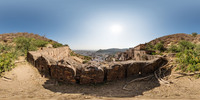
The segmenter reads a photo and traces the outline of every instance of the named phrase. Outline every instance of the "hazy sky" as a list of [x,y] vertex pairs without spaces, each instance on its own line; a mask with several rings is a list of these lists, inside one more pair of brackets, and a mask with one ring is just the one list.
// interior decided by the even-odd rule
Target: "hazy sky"
[[21,32],[26,32],[39,34],[44,35],[49,38],[64,44],[68,44],[72,49],[89,49],[122,48],[126,48],[133,47],[141,43],[144,43],[156,38],[162,36],[169,34],[180,33],[189,33],[196,32],[200,33],[200,0],[0,0],[0,33]]

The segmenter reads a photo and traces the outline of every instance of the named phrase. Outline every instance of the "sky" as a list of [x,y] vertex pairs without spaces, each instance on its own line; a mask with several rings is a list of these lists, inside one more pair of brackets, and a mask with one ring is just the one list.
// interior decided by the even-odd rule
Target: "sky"
[[68,44],[71,49],[78,50],[78,49],[85,50],[92,50],[112,48],[130,48],[140,44],[148,42],[156,38],[166,35],[177,33],[185,33],[190,34],[194,32],[200,33],[200,0],[0,0],[0,34],[5,33],[27,32],[41,35],[59,42],[63,44]]

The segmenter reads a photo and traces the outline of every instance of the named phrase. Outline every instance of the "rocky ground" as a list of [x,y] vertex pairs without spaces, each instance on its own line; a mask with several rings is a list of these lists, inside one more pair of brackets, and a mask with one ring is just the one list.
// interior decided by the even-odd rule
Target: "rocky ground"
[[20,61],[14,69],[9,72],[4,73],[3,77],[0,78],[0,100],[69,100],[73,99],[80,100],[86,99],[101,100],[115,100],[130,99],[128,100],[135,99],[191,99],[196,99],[200,98],[200,79],[196,79],[192,76],[182,76],[173,71],[170,75],[165,78],[172,83],[170,84],[163,84],[158,81],[155,77],[149,78],[145,80],[132,82],[127,87],[130,91],[123,90],[122,87],[128,82],[134,79],[134,77],[122,80],[100,84],[94,85],[89,85],[67,84],[62,84],[50,79],[45,78],[41,76],[35,67],[26,62],[20,62],[24,60],[22,57]]

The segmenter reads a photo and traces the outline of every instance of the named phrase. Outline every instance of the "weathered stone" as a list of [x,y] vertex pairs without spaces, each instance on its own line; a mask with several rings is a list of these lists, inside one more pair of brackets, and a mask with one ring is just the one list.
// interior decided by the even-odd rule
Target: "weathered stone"
[[[147,54],[147,51],[142,51],[140,47],[137,48],[138,51],[135,51],[134,48],[130,49],[118,56],[122,60],[127,60],[129,61],[113,62],[112,63],[104,62],[100,63],[91,61],[85,64],[82,64],[80,59],[78,59],[69,55],[70,50],[69,47],[61,47],[59,48],[44,48],[40,50],[36,51],[32,51],[28,52],[27,57],[27,61],[31,63],[33,65],[40,71],[41,75],[50,76],[50,78],[56,79],[57,80],[61,82],[72,83],[88,84],[95,83],[101,83],[105,81],[109,81],[121,79],[127,77],[134,75],[140,75],[140,74],[144,75],[152,73],[157,69],[166,63],[166,60],[161,57]],[[140,56],[136,57],[135,57],[138,52]],[[145,58],[142,58],[141,55],[145,56]],[[153,60],[148,61],[150,60],[149,59],[155,59]],[[135,61],[137,60],[143,60],[141,61]]]
[[47,59],[46,59],[42,56],[40,57],[35,61],[35,65],[38,70],[40,71],[41,75],[45,75],[43,76],[48,77],[50,76],[50,67],[48,63]]
[[74,83],[76,83],[75,77],[76,73],[76,69],[69,65],[52,65],[51,68],[51,72],[52,78],[56,79],[61,82]]
[[107,68],[106,69],[107,74],[106,72],[107,76],[106,78],[108,82],[109,81],[120,79],[125,78],[126,69],[125,66],[120,65],[122,64],[117,64],[116,63],[112,64]]
[[33,65],[34,67],[35,65],[35,61],[32,54],[28,52],[27,55],[27,61]]
[[148,64],[142,68],[142,75],[144,75],[152,73],[160,67],[166,64],[167,62],[167,60],[161,57],[159,58],[157,58],[153,60],[149,61],[148,60]]
[[35,62],[41,55],[41,54],[35,51],[29,51],[27,54],[27,61],[29,62],[34,66],[35,66]]
[[127,67],[127,77],[134,75],[138,75],[142,73],[141,72],[144,65],[145,67],[146,63],[147,62],[134,62],[136,61],[133,62],[128,64]]
[[104,72],[103,68],[93,65],[88,65],[84,66],[84,67],[80,76],[80,84],[87,84],[96,83],[94,84],[98,83],[102,83],[104,80]]

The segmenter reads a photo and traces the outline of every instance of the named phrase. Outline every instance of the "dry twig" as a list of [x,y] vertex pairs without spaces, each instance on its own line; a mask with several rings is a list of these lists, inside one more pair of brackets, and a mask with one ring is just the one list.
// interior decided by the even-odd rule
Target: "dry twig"
[[134,79],[129,82],[123,86],[123,90],[125,90],[129,91],[131,90],[126,88],[127,86],[128,85],[133,82],[142,80],[153,77],[154,75],[153,74],[145,77],[143,77]]

